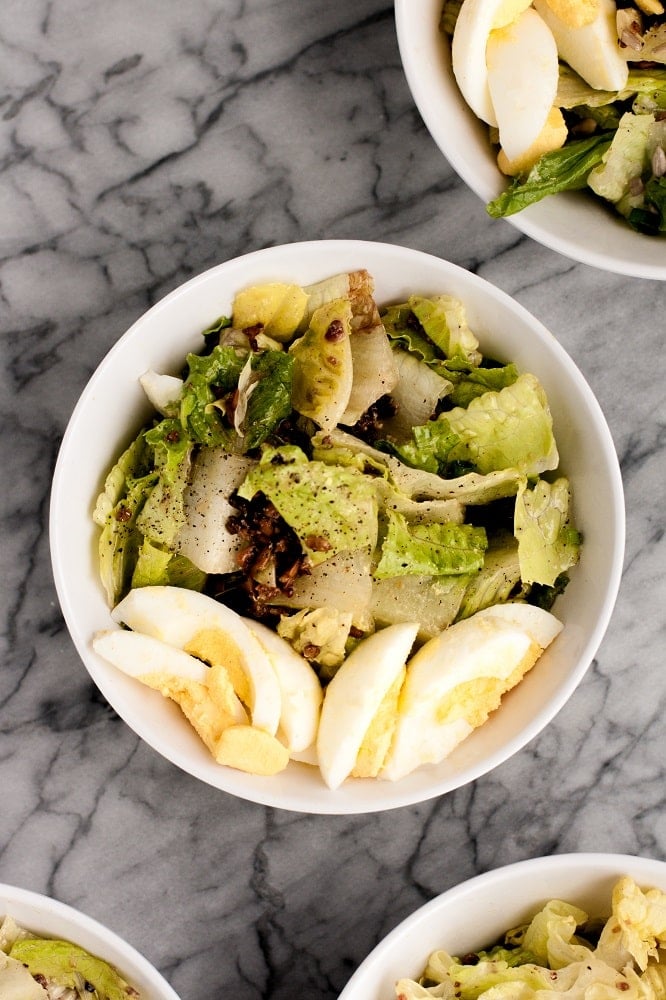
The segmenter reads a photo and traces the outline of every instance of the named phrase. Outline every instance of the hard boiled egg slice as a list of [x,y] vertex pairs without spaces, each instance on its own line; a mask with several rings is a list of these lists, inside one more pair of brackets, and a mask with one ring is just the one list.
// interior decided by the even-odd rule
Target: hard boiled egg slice
[[211,752],[215,752],[221,735],[227,726],[247,723],[247,716],[240,701],[228,686],[223,699],[212,696],[210,685],[211,668],[183,651],[153,637],[137,632],[119,629],[100,632],[94,637],[92,645],[97,653],[120,670],[177,703],[185,716]]
[[206,595],[176,587],[155,586],[132,589],[111,613],[114,620],[140,632],[207,660],[222,663],[228,672],[238,695],[250,710],[252,724],[274,735],[277,730],[281,713],[281,693],[276,673],[263,647],[238,614]]
[[206,685],[209,670],[208,666],[196,658],[154,637],[138,632],[115,629],[98,632],[93,639],[92,646],[99,655],[130,676],[139,679],[154,678],[156,686],[160,678],[177,678]]
[[489,89],[486,61],[486,47],[491,30],[505,27],[530,6],[530,0],[464,0],[457,18],[451,48],[452,68],[460,90],[467,104],[480,119],[493,126],[498,124]]
[[278,732],[278,736],[292,753],[304,751],[314,743],[316,737],[323,694],[320,682],[315,671],[307,660],[295,651],[288,642],[265,625],[248,619],[246,625],[258,639],[268,655],[277,676],[281,694],[281,713]]
[[515,604],[510,612],[495,614],[481,612],[454,625],[424,645],[409,662],[399,704],[399,711],[393,743],[380,777],[391,780],[400,779],[421,765],[441,761],[498,707],[502,695],[517,683],[534,664],[545,648],[560,631],[561,623],[547,612],[537,608]]
[[509,25],[493,30],[489,35],[486,50],[488,86],[499,129],[500,144],[510,162],[516,160],[531,147],[544,128],[557,94],[559,68],[557,47],[550,29],[535,10],[528,8]]
[[289,761],[289,751],[276,737],[261,729],[247,725],[233,725],[225,728],[220,735],[213,753],[217,762],[255,775],[273,775],[285,769]]
[[574,27],[558,17],[546,0],[535,0],[534,6],[550,29],[555,39],[560,57],[593,88],[611,91],[621,90],[626,86],[628,74],[628,64],[621,54],[617,37],[615,0],[600,0],[596,14],[592,21],[580,27]]
[[386,694],[404,669],[405,663],[418,631],[418,623],[400,623],[371,634],[356,647],[343,663],[327,687],[323,703],[317,739],[317,751],[320,769],[325,782],[332,789],[338,788],[353,770],[364,738]]

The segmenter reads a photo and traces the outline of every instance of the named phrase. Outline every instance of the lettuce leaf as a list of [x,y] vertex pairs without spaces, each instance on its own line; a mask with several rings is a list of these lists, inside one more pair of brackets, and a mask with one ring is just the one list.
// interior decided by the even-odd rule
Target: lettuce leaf
[[388,521],[387,533],[382,543],[380,562],[372,575],[378,580],[405,575],[453,575],[474,573],[482,568],[487,541],[485,530],[468,524],[408,522],[403,515],[395,511],[387,511]]
[[285,446],[277,449],[265,448],[260,462],[249,473],[238,490],[239,497],[250,500],[259,490],[272,502],[284,519],[295,531],[313,566],[342,551],[360,549],[374,550],[377,537],[377,498],[373,481],[351,466],[332,466],[316,460],[310,461],[298,446]]
[[469,326],[464,305],[461,301],[449,295],[440,295],[430,298],[415,295],[410,297],[408,304],[430,340],[438,347],[445,358],[461,358],[473,364],[478,364],[481,359],[478,349],[479,345],[478,340]]
[[98,548],[100,575],[109,605],[113,606],[128,591],[142,536],[136,525],[136,519],[150,493],[154,489],[158,476],[153,470],[152,449],[147,445],[142,431],[121,455],[106,477],[104,487],[97,500],[93,516],[96,523],[101,526]]
[[552,420],[544,390],[534,375],[522,373],[513,384],[497,392],[487,392],[471,401],[467,408],[455,408],[444,415],[452,432],[459,436],[460,442],[451,449],[447,460],[469,462],[482,474],[510,468],[532,477],[557,466],[559,459],[552,427]]
[[223,395],[235,390],[247,357],[231,347],[218,345],[206,356],[190,354],[186,357],[189,373],[183,387],[179,417],[184,428],[195,443],[208,446],[223,445],[230,447],[236,433],[224,425],[221,413],[213,404]]
[[172,547],[185,520],[183,497],[188,480],[191,462],[192,442],[183,431],[180,421],[176,418],[166,418],[143,435],[153,452],[153,467],[158,477],[137,518],[136,525],[145,537],[162,546]]
[[567,478],[561,477],[551,484],[541,478],[531,489],[524,483],[519,488],[515,504],[514,529],[518,544],[518,552],[522,581],[528,584],[537,583],[552,587],[558,577],[578,561],[581,539],[571,520],[571,492]]
[[458,611],[457,620],[469,617],[478,611],[493,605],[506,602],[521,582],[518,548],[515,538],[509,535],[502,535],[497,538],[489,538],[489,545],[485,555],[484,564],[480,572],[470,578]]
[[459,436],[452,431],[446,419],[442,418],[412,428],[413,441],[393,447],[395,454],[410,467],[424,470],[433,473],[439,473],[442,465],[446,464],[447,458],[451,450],[460,440]]
[[253,389],[248,401],[245,433],[243,443],[243,452],[257,447],[264,442],[282,420],[291,414],[291,391],[294,363],[294,358],[285,352],[277,351],[264,351],[252,356],[252,376],[255,381]]
[[508,188],[486,206],[488,214],[494,218],[505,217],[516,213],[550,195],[563,191],[583,189],[587,186],[587,180],[591,170],[600,163],[611,143],[612,133],[603,132],[588,138],[569,142],[559,149],[543,154],[524,179],[515,179]]
[[98,1000],[129,1000],[137,995],[137,991],[126,983],[115,969],[103,960],[94,956],[80,947],[67,941],[36,938],[26,938],[15,943],[10,952],[10,957],[26,966],[33,976],[41,975],[52,985],[77,990],[80,981],[91,984]]

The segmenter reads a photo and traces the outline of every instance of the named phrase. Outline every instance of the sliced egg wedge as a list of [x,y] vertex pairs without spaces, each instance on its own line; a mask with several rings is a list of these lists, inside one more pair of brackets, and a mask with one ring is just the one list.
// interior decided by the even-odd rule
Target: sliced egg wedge
[[452,41],[451,54],[453,72],[464,99],[477,116],[489,125],[497,126],[497,119],[488,85],[488,75],[486,63],[486,47],[491,31],[502,28],[514,21],[530,4],[530,0],[464,0],[459,12]]
[[222,663],[227,670],[238,695],[248,708],[253,725],[275,735],[279,725],[281,713],[281,694],[277,675],[263,646],[238,614],[206,595],[178,587],[152,586],[134,589],[113,609],[112,616],[115,621],[213,663]]
[[573,27],[560,19],[546,0],[534,0],[534,6],[550,29],[556,42],[559,54],[592,88],[611,91],[621,90],[626,86],[628,75],[628,64],[621,54],[617,37],[616,18],[617,9],[614,0],[600,0],[593,20],[580,27]]
[[291,752],[303,752],[315,743],[323,694],[321,684],[316,673],[308,661],[293,649],[288,642],[265,625],[252,620],[247,620],[247,626],[264,648],[276,673],[281,693],[281,712],[278,735]]
[[214,753],[221,734],[227,726],[248,723],[247,714],[228,681],[218,677],[217,683],[211,683],[218,668],[211,668],[185,652],[153,637],[138,632],[116,629],[100,632],[94,638],[92,644],[95,651],[118,669],[175,702],[210,751]]
[[531,168],[544,153],[561,148],[567,139],[568,131],[564,116],[559,108],[553,106],[549,113],[544,127],[532,144],[520,156],[510,161],[504,150],[500,148],[497,158],[499,168],[505,175],[515,176],[527,173]]
[[500,144],[509,161],[518,159],[533,145],[543,130],[556,98],[559,74],[558,52],[552,33],[544,21],[534,9],[528,7],[510,25],[490,31],[486,48],[487,82],[498,125]]
[[386,695],[398,677],[402,675],[406,661],[418,632],[418,623],[400,623],[375,632],[359,643],[342,664],[327,687],[323,702],[316,745],[319,765],[325,783],[332,789],[338,788],[352,772],[365,737]]
[[518,683],[561,629],[561,623],[549,613],[538,608],[515,604],[506,612],[501,607],[488,609],[456,624],[425,644],[407,664],[407,675],[400,697],[397,722],[391,750],[378,777],[397,781],[421,765],[440,762],[499,706],[502,695]]

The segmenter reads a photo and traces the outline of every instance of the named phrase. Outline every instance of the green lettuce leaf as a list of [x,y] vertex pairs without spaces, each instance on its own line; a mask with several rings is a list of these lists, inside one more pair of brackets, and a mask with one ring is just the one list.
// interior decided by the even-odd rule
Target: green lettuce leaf
[[180,421],[176,418],[166,418],[144,434],[146,442],[153,450],[153,468],[159,477],[137,517],[136,525],[145,537],[162,546],[173,546],[178,533],[185,521],[183,497],[188,481],[191,462],[192,442],[183,431]]
[[103,960],[92,955],[79,946],[60,940],[25,938],[14,943],[9,956],[25,965],[32,975],[42,975],[49,983],[70,989],[76,989],[80,979],[92,986],[98,1000],[129,1000],[138,996],[137,991],[126,983],[115,969]]
[[628,112],[623,115],[610,145],[604,154],[600,163],[591,170],[588,176],[588,185],[598,195],[612,202],[618,202],[627,191],[629,183],[632,179],[642,176],[648,164],[648,139],[651,126],[655,123],[654,115],[636,115]]
[[342,551],[361,549],[374,550],[378,533],[376,492],[373,481],[351,466],[332,466],[316,460],[310,461],[298,446],[285,446],[277,449],[266,448],[258,465],[251,470],[237,491],[240,497],[249,500],[259,491],[266,496],[296,533],[313,566]]
[[478,611],[496,604],[506,602],[521,582],[518,548],[515,538],[509,535],[503,535],[497,538],[490,538],[482,569],[475,575],[471,577],[467,585],[458,611],[457,620],[469,617]]
[[416,319],[409,303],[402,303],[397,305],[390,306],[381,313],[381,318],[389,339],[402,348],[422,360],[428,362],[436,361],[441,358],[440,354],[432,341],[427,336]]
[[419,426],[412,428],[413,440],[402,445],[394,445],[393,450],[398,457],[410,467],[421,469],[433,473],[438,473],[442,464],[446,463],[450,451],[460,440],[459,436],[452,431],[448,423],[443,417]]
[[452,382],[454,387],[447,399],[452,405],[457,406],[467,407],[472,400],[487,391],[498,391],[512,384],[517,380],[519,373],[516,365],[512,363],[504,366],[486,367],[479,366],[475,367],[463,366],[454,367],[454,362],[445,362],[440,373],[445,375]]
[[514,528],[518,544],[518,553],[523,583],[537,583],[552,587],[558,577],[578,561],[581,541],[580,535],[571,522],[571,493],[568,479],[561,477],[551,484],[540,478],[532,489],[523,484],[518,491],[515,507]]
[[131,588],[149,586],[179,586],[190,590],[202,591],[208,575],[197,568],[187,557],[156,545],[144,537],[138,552],[131,579]]
[[143,536],[136,526],[137,517],[157,482],[157,473],[153,471],[152,449],[147,445],[143,431],[121,455],[106,477],[104,488],[97,500],[94,513],[94,521],[102,527],[98,543],[100,575],[109,605],[114,606],[130,587],[133,570]]
[[380,561],[373,575],[378,580],[405,575],[449,575],[468,574],[482,569],[487,540],[485,530],[469,524],[408,522],[402,514],[388,510],[388,524],[386,536],[382,543]]
[[634,229],[647,235],[656,235],[666,232],[666,177],[651,177],[646,184],[643,193],[643,206],[631,208],[627,216],[628,222]]
[[559,149],[543,154],[524,179],[515,179],[507,189],[487,205],[488,214],[495,218],[505,217],[516,213],[547,196],[563,191],[582,189],[586,187],[590,171],[601,162],[603,156],[610,146],[612,135],[604,132],[589,138],[569,142]]
[[247,356],[240,354],[234,348],[217,345],[209,355],[203,356],[188,354],[187,359],[189,373],[183,387],[180,409],[180,421],[193,441],[205,446],[222,445],[230,447],[236,435],[232,429],[224,425],[221,412],[213,405],[222,395],[235,390]]
[[279,351],[264,351],[252,356],[252,377],[254,381],[253,389],[248,401],[246,424],[247,428],[244,434],[243,451],[249,450],[262,444],[282,420],[291,414],[291,392],[294,362],[294,358],[285,352]]
[[438,347],[445,358],[458,357],[477,365],[481,359],[478,349],[479,345],[478,341],[468,324],[465,307],[461,301],[449,295],[441,295],[430,298],[419,296],[411,296],[408,303],[429,339]]
[[449,451],[448,461],[471,462],[480,473],[489,473],[496,470],[513,469],[532,477],[557,466],[559,459],[552,427],[552,420],[545,393],[535,376],[526,373],[520,375],[513,384],[497,392],[488,392],[472,400],[467,408],[454,408],[444,415],[452,432],[459,436],[460,442]]

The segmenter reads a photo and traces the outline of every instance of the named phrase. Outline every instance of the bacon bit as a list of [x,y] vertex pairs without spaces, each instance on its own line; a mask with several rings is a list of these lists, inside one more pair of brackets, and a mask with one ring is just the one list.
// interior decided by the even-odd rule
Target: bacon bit
[[618,990],[622,991],[626,991],[630,989],[629,983],[625,981],[618,981],[615,985]]
[[362,638],[364,634],[364,631],[356,626],[352,625],[349,633],[350,637],[358,639]]
[[330,342],[337,342],[344,339],[345,333],[343,323],[338,319],[334,319],[327,329],[324,335],[324,339]]
[[253,325],[243,329],[243,333],[248,337],[251,349],[255,353],[258,349],[258,345],[257,340],[258,336],[264,332],[264,324],[261,323],[257,323]]
[[117,521],[122,523],[126,523],[130,521],[132,516],[131,511],[127,507],[123,505],[116,512],[115,516]]
[[322,535],[309,535],[305,540],[307,547],[314,551],[328,551],[332,548],[330,541]]
[[309,643],[304,646],[303,653],[306,659],[313,660],[318,656],[321,650],[321,647],[313,643]]

